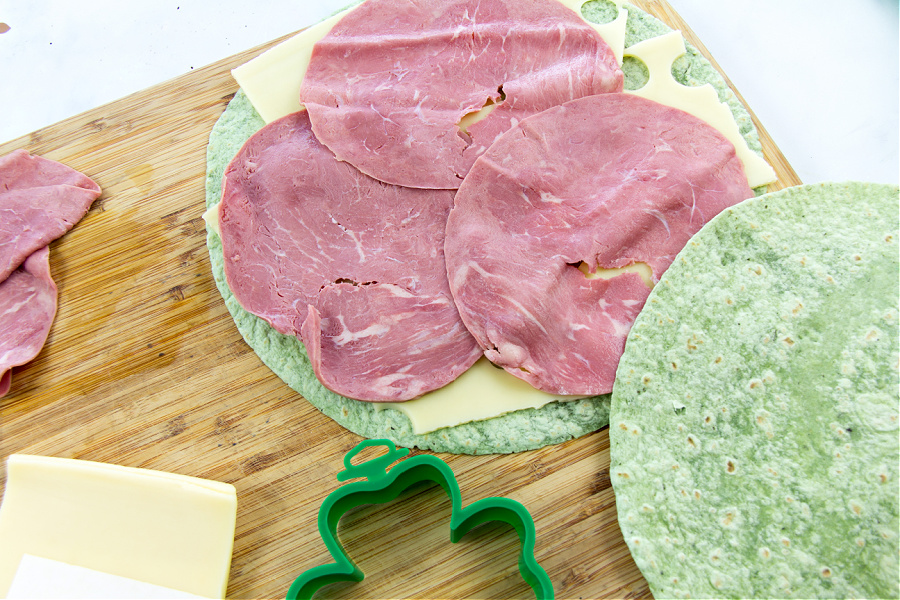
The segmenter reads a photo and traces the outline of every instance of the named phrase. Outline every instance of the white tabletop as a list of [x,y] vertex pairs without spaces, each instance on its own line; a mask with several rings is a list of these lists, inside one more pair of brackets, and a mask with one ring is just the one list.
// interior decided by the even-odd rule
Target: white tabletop
[[[668,0],[696,32],[752,108],[804,182],[851,180],[897,183],[900,178],[898,152],[900,102],[898,24],[898,2],[888,0]],[[309,25],[342,8],[348,0],[270,0],[255,3],[232,0],[38,0],[18,1],[0,1],[0,58],[0,141],[9,140]]]

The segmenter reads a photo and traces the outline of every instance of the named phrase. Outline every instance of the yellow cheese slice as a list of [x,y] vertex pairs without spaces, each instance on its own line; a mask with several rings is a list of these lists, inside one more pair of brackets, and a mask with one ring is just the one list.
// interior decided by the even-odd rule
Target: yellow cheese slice
[[586,263],[582,262],[576,267],[584,274],[587,279],[610,279],[627,272],[635,273],[639,275],[646,286],[652,289],[654,286],[652,269],[647,263],[641,262],[637,262],[623,267],[615,268],[598,268],[594,271],[590,271]]
[[536,389],[526,382],[497,367],[482,357],[470,368],[447,386],[428,393],[416,399],[398,403],[374,403],[377,410],[392,409],[399,410],[410,419],[415,434],[427,433],[445,427],[492,418],[506,413],[529,408],[539,408],[552,401],[577,399],[585,396],[552,395]]
[[0,597],[5,597],[24,554],[40,557],[209,598],[224,598],[230,569],[237,506],[235,487],[229,484],[175,474],[87,461],[26,455],[11,455],[7,461],[7,482],[0,510]]
[[721,132],[735,147],[738,157],[742,161],[751,189],[777,181],[777,176],[772,167],[761,157],[750,149],[740,132],[731,111],[725,103],[720,102],[716,90],[709,84],[693,87],[682,85],[674,79],[671,72],[673,61],[687,52],[681,32],[673,31],[666,34],[637,43],[626,49],[625,55],[637,58],[644,62],[649,72],[649,79],[643,87],[628,92],[685,111],[706,122]]
[[208,208],[203,214],[202,217],[206,224],[221,238],[221,233],[219,223],[219,208],[221,203],[218,203]]
[[298,34],[275,46],[244,64],[232,70],[232,75],[243,90],[261,117],[268,123],[302,109],[299,99],[301,83],[309,64],[314,44],[325,36],[343,16],[353,10],[354,6],[303,30]]

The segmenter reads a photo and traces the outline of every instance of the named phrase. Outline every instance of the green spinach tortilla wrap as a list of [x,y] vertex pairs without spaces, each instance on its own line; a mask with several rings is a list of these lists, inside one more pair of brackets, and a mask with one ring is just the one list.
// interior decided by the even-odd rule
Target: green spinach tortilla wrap
[[656,597],[814,598],[818,597],[897,598],[898,594],[898,272],[898,186],[855,183],[804,185],[753,198],[722,212],[695,235],[657,285],[631,330],[617,374],[610,413],[611,469],[619,521],[626,542]]
[[[287,384],[329,417],[351,431],[368,438],[387,438],[399,445],[446,452],[478,454],[519,452],[558,443],[598,430],[608,424],[609,395],[564,402],[552,402],[540,408],[520,410],[489,419],[440,429],[429,433],[415,434],[408,418],[397,410],[380,408],[373,404],[340,396],[323,387],[315,376],[302,343],[297,338],[280,334],[261,319],[245,311],[236,300],[224,277],[222,246],[218,235],[212,227],[208,227],[208,245],[215,281],[241,334],[265,364]],[[245,141],[265,124],[244,93],[239,90],[211,132],[207,156],[206,205],[209,209],[220,201],[223,172]],[[721,76],[697,50],[689,46],[686,54],[675,61],[672,71],[676,79],[684,85],[710,84],[717,90],[720,100],[728,105],[743,136],[752,150],[761,155],[759,140],[748,113],[738,101]],[[626,46],[669,32],[669,28],[654,18],[632,7],[628,7]],[[640,62],[626,59],[623,69],[626,89],[639,88],[647,78]],[[610,17],[610,7],[600,2],[587,2],[582,10],[586,18],[600,22]]]

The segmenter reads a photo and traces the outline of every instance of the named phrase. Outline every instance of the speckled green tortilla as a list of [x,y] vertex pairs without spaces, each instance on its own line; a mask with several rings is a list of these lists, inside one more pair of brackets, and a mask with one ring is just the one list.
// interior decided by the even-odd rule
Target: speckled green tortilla
[[617,374],[610,415],[611,473],[622,534],[656,597],[820,598],[825,597],[898,598],[898,303],[898,196],[897,186],[851,183],[800,186],[750,199],[720,214],[695,235],[658,283],[632,329]]
[[[265,364],[289,386],[303,396],[323,413],[351,431],[368,438],[387,438],[399,445],[452,453],[481,454],[518,452],[558,443],[598,430],[608,424],[610,395],[569,402],[552,403],[539,409],[526,409],[488,420],[443,429],[427,434],[415,435],[407,417],[394,409],[378,409],[374,404],[341,397],[323,387],[315,377],[302,343],[296,338],[279,334],[261,319],[242,310],[224,280],[221,240],[209,229],[207,239],[213,273],[218,287],[241,334]],[[265,124],[240,90],[212,129],[207,155],[206,205],[216,205],[220,199],[222,175],[227,165],[247,139]],[[729,104],[750,147],[759,151],[759,141],[748,114],[714,68],[690,46],[686,55],[675,63],[673,70],[678,80],[687,85],[696,85],[709,82],[719,91],[720,99]],[[627,45],[670,31],[665,25],[643,12],[630,8]],[[603,2],[586,3],[583,11],[588,18],[603,6]],[[637,87],[633,80],[641,74],[638,67],[635,74],[625,76],[631,87]]]

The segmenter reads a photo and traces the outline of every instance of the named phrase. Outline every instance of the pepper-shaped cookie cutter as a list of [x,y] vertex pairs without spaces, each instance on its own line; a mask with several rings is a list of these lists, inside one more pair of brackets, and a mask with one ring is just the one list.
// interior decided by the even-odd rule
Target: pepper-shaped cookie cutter
[[[336,562],[311,568],[300,575],[289,588],[287,599],[292,600],[310,597],[323,586],[341,581],[361,582],[365,575],[345,552],[337,537],[337,527],[342,516],[350,510],[361,505],[386,503],[397,498],[403,491],[420,482],[437,482],[448,495],[452,504],[450,523],[450,541],[455,543],[477,526],[493,521],[505,522],[516,530],[520,539],[519,570],[523,578],[531,587],[539,600],[554,598],[553,586],[546,572],[539,564],[534,555],[536,533],[532,516],[522,504],[514,500],[501,497],[483,498],[463,508],[459,485],[451,468],[442,460],[432,455],[418,455],[402,461],[388,470],[393,463],[409,455],[409,449],[398,449],[389,439],[363,441],[344,456],[345,470],[337,474],[338,482],[361,477],[366,480],[347,483],[326,497],[318,514],[318,526],[321,537]],[[356,466],[351,460],[366,447],[383,446],[389,451]]]

